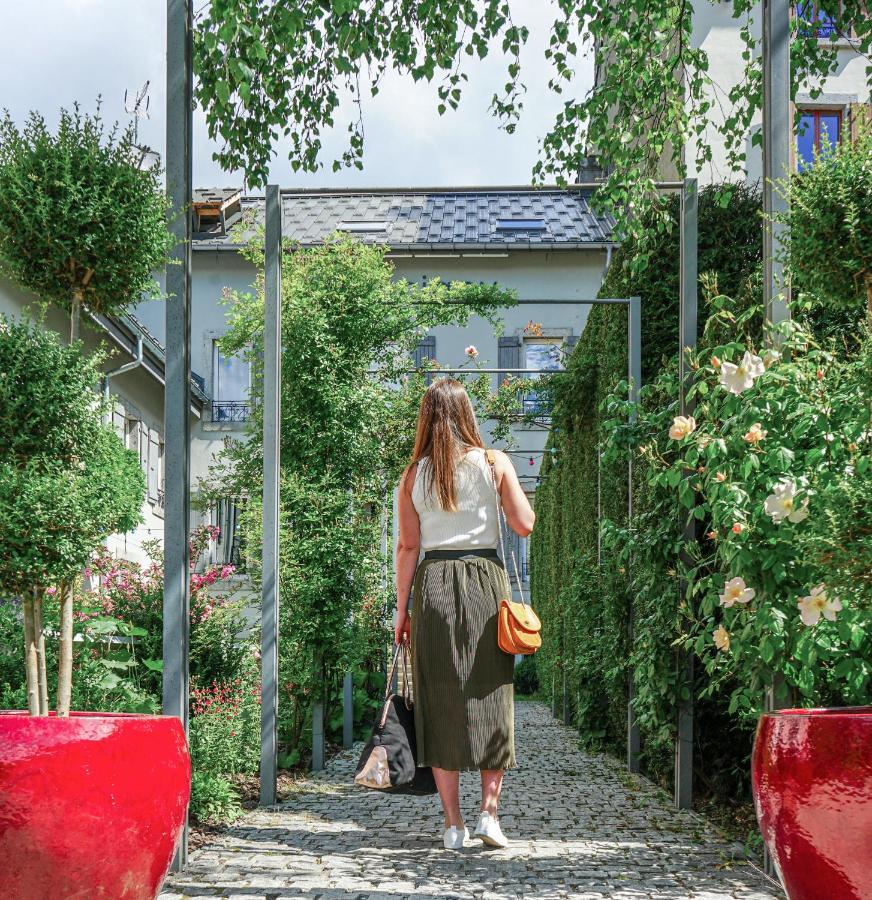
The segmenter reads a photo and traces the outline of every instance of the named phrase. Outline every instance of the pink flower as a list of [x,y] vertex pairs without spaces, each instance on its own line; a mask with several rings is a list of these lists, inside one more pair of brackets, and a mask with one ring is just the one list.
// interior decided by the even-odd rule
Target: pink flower
[[474,345],[470,345],[465,348],[465,354],[469,357],[473,359],[479,355],[479,351],[477,349]]
[[57,588],[53,586],[46,588],[46,589],[45,593],[49,595],[53,595],[57,593]]

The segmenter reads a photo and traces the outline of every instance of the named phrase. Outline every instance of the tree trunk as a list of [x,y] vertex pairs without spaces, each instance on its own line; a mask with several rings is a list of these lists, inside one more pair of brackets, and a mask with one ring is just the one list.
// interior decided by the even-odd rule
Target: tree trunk
[[37,648],[34,624],[33,598],[29,595],[24,595],[23,601],[25,648],[26,678],[28,709],[30,715],[39,715],[39,696]]
[[72,292],[70,326],[70,344],[79,340],[82,299],[82,290],[78,288]]
[[73,621],[72,582],[63,581],[59,588],[60,602],[60,635],[58,681],[57,704],[57,716],[68,716],[70,711],[73,650]]
[[45,647],[45,640],[43,614],[43,591],[40,589],[34,592],[33,605],[34,630],[35,634],[38,670],[39,702],[39,715],[48,715],[48,692]]

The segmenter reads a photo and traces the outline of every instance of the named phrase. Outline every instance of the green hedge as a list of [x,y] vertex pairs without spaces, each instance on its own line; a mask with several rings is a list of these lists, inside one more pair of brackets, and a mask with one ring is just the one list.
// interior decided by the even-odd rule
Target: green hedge
[[[800,295],[793,303],[794,322],[782,329],[780,354],[770,352],[761,300],[759,196],[753,189],[707,187],[700,195],[700,343],[693,360],[696,419],[685,436],[672,434],[677,409],[678,253],[676,230],[660,235],[641,275],[633,270],[642,253],[632,244],[623,245],[602,287],[603,297],[642,296],[643,385],[636,423],[630,425],[626,375],[626,312],[615,305],[594,309],[565,373],[553,378],[554,421],[537,496],[537,526],[531,542],[532,596],[545,624],[545,643],[536,661],[542,689],[580,730],[584,741],[624,753],[630,670],[634,671],[634,705],[642,733],[642,770],[665,785],[670,785],[679,693],[676,650],[680,646],[695,654],[695,800],[723,809],[749,798],[748,765],[754,726],[768,684],[784,683],[788,705],[847,705],[864,702],[872,676],[872,583],[869,579],[872,491],[872,408],[869,403],[869,337],[861,326],[862,296],[834,305],[826,295]],[[769,511],[777,484],[786,480],[810,513],[785,523]],[[728,363],[737,364],[746,352],[754,355],[752,383],[730,387]],[[692,513],[699,523],[689,562],[681,558],[683,521]],[[740,603],[726,602],[725,584],[736,579],[752,591]],[[795,202],[815,203],[806,178],[791,185]],[[627,519],[627,465],[633,459],[634,519]],[[823,618],[808,613],[815,591],[831,605]],[[809,214],[801,239],[812,242],[817,219]],[[765,433],[761,442],[748,436],[756,422]]]
[[[555,690],[558,711],[562,710],[564,678],[571,720],[588,743],[605,745],[621,753],[625,742],[628,687],[627,660],[630,651],[629,584],[620,566],[598,565],[598,495],[601,518],[619,527],[627,525],[627,467],[623,462],[604,461],[598,466],[598,447],[605,436],[602,403],[627,372],[625,307],[594,307],[564,374],[554,381],[554,419],[536,497],[537,525],[530,544],[532,598],[543,617],[544,645],[536,659],[541,692],[548,697]],[[677,350],[679,273],[678,197],[667,200],[673,223],[672,231],[660,235],[651,249],[647,268],[638,275],[632,271],[637,248],[630,242],[618,249],[600,292],[600,297],[642,297],[642,384],[648,383]],[[757,189],[732,185],[704,187],[699,195],[699,272],[715,273],[721,291],[737,294],[759,267],[762,247],[761,200]],[[677,610],[676,580],[656,571],[635,572],[634,593],[644,593],[649,602],[636,606],[636,641],[650,641],[652,675],[670,664],[672,650],[655,645]],[[644,730],[648,772],[667,782],[673,701],[666,684],[659,723]],[[637,465],[634,492],[635,510],[644,523],[648,490]],[[672,402],[648,396],[647,403]],[[672,538],[679,543],[679,528]]]

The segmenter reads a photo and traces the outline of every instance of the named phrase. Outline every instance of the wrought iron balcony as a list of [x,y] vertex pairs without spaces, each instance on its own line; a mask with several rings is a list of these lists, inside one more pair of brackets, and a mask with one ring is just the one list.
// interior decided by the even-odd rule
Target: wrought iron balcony
[[250,418],[251,406],[249,402],[245,401],[213,401],[212,406],[212,422],[246,422]]

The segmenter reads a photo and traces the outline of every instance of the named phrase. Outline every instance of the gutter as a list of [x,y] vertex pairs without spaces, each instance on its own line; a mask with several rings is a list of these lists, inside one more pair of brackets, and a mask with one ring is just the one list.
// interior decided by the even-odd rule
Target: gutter
[[141,335],[137,335],[136,344],[136,353],[132,361],[123,364],[105,373],[103,377],[103,393],[104,401],[108,404],[110,397],[110,379],[115,376],[131,371],[141,366],[144,359],[143,340]]

